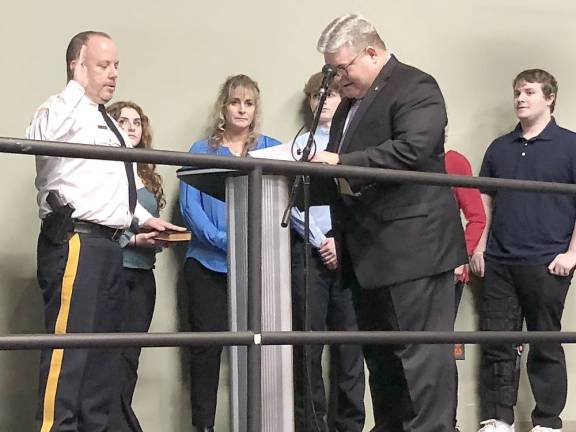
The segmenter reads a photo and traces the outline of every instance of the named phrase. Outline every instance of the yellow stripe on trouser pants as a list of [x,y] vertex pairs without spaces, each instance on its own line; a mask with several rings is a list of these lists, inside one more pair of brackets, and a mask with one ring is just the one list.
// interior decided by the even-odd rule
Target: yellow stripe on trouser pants
[[[78,234],[74,234],[70,239],[68,243],[68,256],[65,270],[62,282],[60,308],[57,317],[54,334],[66,334],[68,320],[73,289],[78,267],[80,252],[80,238]],[[52,353],[44,398],[43,409],[43,420],[41,432],[50,432],[54,422],[55,412],[55,401],[58,384],[64,353],[64,349],[54,349]]]

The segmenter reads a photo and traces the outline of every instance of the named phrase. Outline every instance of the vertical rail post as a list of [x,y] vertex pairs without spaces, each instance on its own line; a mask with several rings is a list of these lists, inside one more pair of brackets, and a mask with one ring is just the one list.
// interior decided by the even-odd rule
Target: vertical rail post
[[[249,330],[259,335],[262,329],[262,210],[263,206],[262,199],[262,167],[256,167],[250,171],[248,181],[248,311],[248,320]],[[253,344],[248,346],[247,396],[247,432],[260,432],[262,423],[262,401],[261,350],[261,344]]]

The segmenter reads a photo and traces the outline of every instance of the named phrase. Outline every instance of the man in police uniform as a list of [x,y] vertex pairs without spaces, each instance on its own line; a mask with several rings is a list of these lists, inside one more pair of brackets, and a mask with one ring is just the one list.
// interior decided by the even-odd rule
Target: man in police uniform
[[[122,274],[122,253],[117,241],[123,230],[133,224],[148,232],[146,239],[153,243],[158,231],[180,228],[152,216],[136,202],[133,163],[113,161],[38,156],[36,160],[39,212],[42,222],[37,254],[38,266],[37,274],[45,305],[45,323],[47,332],[57,334],[119,331],[124,296]],[[84,32],[72,37],[66,55],[68,84],[60,94],[51,97],[38,108],[27,131],[28,139],[69,142],[116,147],[130,145],[130,140],[105,113],[104,106],[113,96],[118,75],[118,58],[116,46],[107,34],[99,32]],[[46,349],[41,352],[38,421],[38,430],[45,432],[81,430],[87,432],[106,431],[114,386],[114,374],[117,349]]]

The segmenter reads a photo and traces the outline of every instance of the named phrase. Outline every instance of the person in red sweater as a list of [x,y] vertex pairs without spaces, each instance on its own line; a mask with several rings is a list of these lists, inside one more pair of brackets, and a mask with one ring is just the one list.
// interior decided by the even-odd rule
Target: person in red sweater
[[[466,220],[465,233],[465,237],[468,256],[471,256],[479,241],[485,227],[486,221],[486,216],[478,189],[458,187],[454,187],[453,192],[460,210],[462,211]],[[473,176],[470,163],[465,156],[460,153],[453,150],[448,150],[445,155],[445,169],[448,174]],[[462,296],[464,284],[469,283],[469,265],[465,264],[455,269],[456,292],[455,305],[456,313]]]

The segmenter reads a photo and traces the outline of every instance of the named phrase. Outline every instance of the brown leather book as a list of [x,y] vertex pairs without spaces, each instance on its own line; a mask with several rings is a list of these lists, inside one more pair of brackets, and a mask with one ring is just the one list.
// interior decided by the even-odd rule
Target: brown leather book
[[155,238],[161,240],[169,242],[187,241],[191,240],[192,235],[190,231],[181,231],[167,230],[159,233]]

